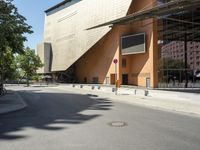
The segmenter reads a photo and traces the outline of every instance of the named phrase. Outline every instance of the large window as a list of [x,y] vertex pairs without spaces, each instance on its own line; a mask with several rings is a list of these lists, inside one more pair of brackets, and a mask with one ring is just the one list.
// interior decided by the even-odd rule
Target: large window
[[187,88],[200,87],[200,29],[200,16],[199,9],[194,10],[190,10],[182,12],[175,14],[171,14],[163,18],[158,21],[158,31],[159,39],[158,43],[159,51],[159,56],[160,56],[158,69],[159,79],[159,87],[164,88]]

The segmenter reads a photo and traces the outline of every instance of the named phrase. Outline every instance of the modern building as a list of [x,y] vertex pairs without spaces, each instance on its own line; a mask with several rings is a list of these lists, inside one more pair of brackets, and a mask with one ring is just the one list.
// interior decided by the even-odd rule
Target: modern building
[[[66,0],[52,7],[45,11],[44,40],[38,47],[38,54],[45,66],[37,72],[44,74],[52,74],[58,80],[69,82],[105,84],[115,84],[117,72],[117,78],[121,81],[123,85],[132,85],[157,88],[160,82],[169,82],[169,80],[162,80],[166,73],[160,73],[167,68],[160,65],[160,61],[167,57],[173,57],[173,59],[183,59],[184,68],[169,68],[169,70],[182,69],[185,73],[185,79],[180,82],[188,82],[189,78],[187,74],[187,64],[192,62],[188,54],[192,52],[186,43],[198,43],[200,37],[198,27],[200,24],[199,16],[200,0],[195,0],[192,2],[188,0],[122,0]],[[176,54],[172,54],[174,50],[171,46],[180,47],[180,57]],[[199,69],[198,61],[195,61],[195,70]],[[117,64],[113,62],[115,59],[119,60]],[[194,51],[200,51],[199,48]],[[177,44],[178,42],[183,44]]]
[[[184,42],[182,41],[174,41],[167,44],[162,47],[162,58],[168,58],[173,59],[180,60],[184,62],[185,61]],[[188,53],[187,58],[187,62],[190,69],[199,70],[200,68],[200,42],[196,42],[192,41],[194,42],[188,42],[187,45]]]

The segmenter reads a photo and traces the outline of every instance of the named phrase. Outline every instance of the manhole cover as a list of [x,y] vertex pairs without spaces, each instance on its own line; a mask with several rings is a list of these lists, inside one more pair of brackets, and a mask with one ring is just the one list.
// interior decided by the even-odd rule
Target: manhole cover
[[114,127],[124,127],[128,125],[126,122],[119,121],[116,121],[108,123],[109,126]]

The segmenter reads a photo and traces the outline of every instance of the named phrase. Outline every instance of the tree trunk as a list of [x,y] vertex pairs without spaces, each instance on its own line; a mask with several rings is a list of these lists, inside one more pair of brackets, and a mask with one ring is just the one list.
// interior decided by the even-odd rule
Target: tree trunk
[[30,85],[29,80],[29,75],[27,75],[27,87],[31,86]]
[[3,70],[4,72],[3,62],[4,58],[3,55],[3,51],[4,50],[0,49],[0,64],[1,68],[0,69],[1,69],[0,74],[0,89],[3,90],[3,84],[4,82],[3,83],[4,79],[4,74]]

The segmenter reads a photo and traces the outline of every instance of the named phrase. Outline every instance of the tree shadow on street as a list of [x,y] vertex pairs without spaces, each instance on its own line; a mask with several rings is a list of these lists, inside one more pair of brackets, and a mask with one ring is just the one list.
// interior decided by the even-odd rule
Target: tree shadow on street
[[[15,140],[28,137],[27,135],[23,135],[15,134],[19,131],[21,131],[25,128],[32,128],[42,130],[56,131],[68,128],[72,125],[77,124],[81,124],[85,122],[96,118],[102,115],[100,111],[106,111],[110,110],[112,106],[112,102],[108,100],[104,99],[100,99],[97,95],[87,95],[64,93],[46,93],[38,91],[33,90],[33,91],[27,93],[21,91],[20,94],[28,105],[28,107],[21,111],[15,112],[8,114],[0,115],[0,139],[7,140]],[[87,110],[91,110],[89,114],[85,114],[82,112]],[[62,123],[62,127],[58,126]],[[63,126],[64,123],[64,128]]]

